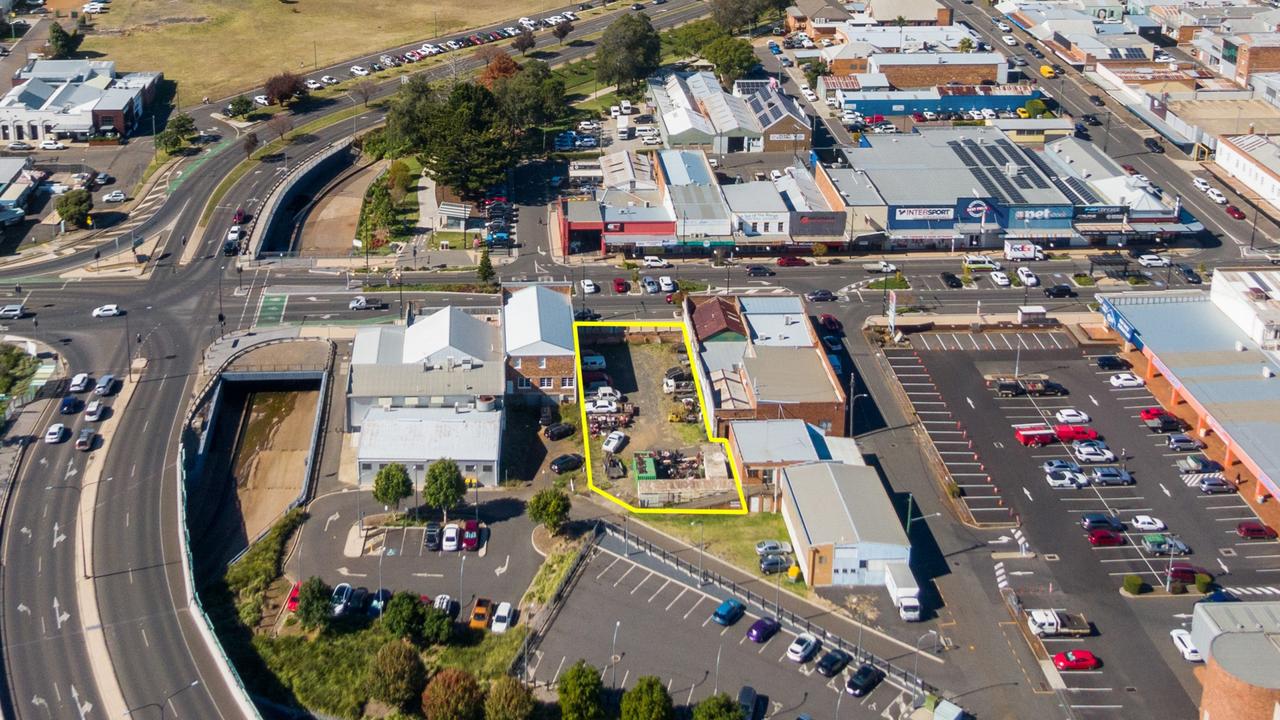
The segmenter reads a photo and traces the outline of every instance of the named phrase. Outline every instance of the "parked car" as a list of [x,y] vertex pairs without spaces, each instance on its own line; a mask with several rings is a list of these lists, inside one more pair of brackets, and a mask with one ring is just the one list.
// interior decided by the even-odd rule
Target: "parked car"
[[442,550],[448,552],[454,552],[459,550],[461,545],[461,528],[455,523],[450,523],[444,527],[442,538]]
[[821,645],[817,637],[810,633],[805,632],[798,635],[788,647],[786,653],[787,657],[794,662],[801,663],[807,662],[817,652]]
[[469,628],[475,630],[484,630],[488,627],[492,605],[492,601],[486,598],[478,597],[475,602],[468,624]]
[[1125,360],[1113,355],[1104,355],[1096,358],[1095,363],[1100,370],[1127,370],[1132,366]]
[[1165,523],[1158,518],[1148,515],[1142,514],[1136,516],[1130,521],[1130,525],[1136,530],[1147,532],[1151,532],[1164,530],[1166,527]]
[[816,664],[815,668],[820,675],[830,678],[836,676],[853,660],[850,654],[840,649],[831,649],[822,656]]
[[1134,480],[1130,472],[1124,469],[1112,466],[1094,468],[1091,474],[1091,480],[1093,484],[1101,486],[1124,486],[1134,484]]
[[1109,514],[1096,512],[1082,514],[1080,521],[1081,527],[1087,531],[1099,529],[1105,529],[1117,532],[1121,532],[1125,529],[1124,523],[1114,516]]
[[478,521],[473,519],[465,521],[462,530],[462,537],[461,542],[463,550],[474,551],[478,549],[480,542],[480,530]]
[[1196,285],[1203,283],[1201,276],[1190,266],[1184,263],[1179,263],[1174,265],[1174,269],[1185,282]]
[[1170,636],[1172,641],[1180,656],[1187,662],[1203,662],[1203,657],[1200,651],[1193,643],[1191,637],[1190,632],[1185,629],[1177,628],[1170,631]]
[[628,292],[630,286],[628,281],[622,278],[614,278],[612,282],[614,292],[618,294],[624,294]]
[[1078,471],[1060,470],[1054,470],[1046,473],[1045,478],[1050,487],[1056,489],[1077,489],[1089,486],[1089,478],[1083,473]]
[[1113,388],[1136,388],[1145,386],[1145,381],[1132,373],[1119,373],[1111,376],[1108,381]]
[[1163,146],[1157,139],[1148,137],[1143,140],[1144,146],[1150,151],[1157,154],[1163,154],[1165,151]]
[[1198,440],[1184,433],[1173,433],[1167,436],[1166,444],[1168,449],[1180,452],[1189,452],[1199,450],[1204,446]]
[[348,583],[343,582],[336,586],[333,590],[330,603],[331,609],[332,616],[341,616],[346,612],[353,592],[352,586]]
[[1259,520],[1247,520],[1239,523],[1236,528],[1237,535],[1242,538],[1249,539],[1258,539],[1273,540],[1277,538],[1277,531]]
[[1076,649],[1058,653],[1053,656],[1054,667],[1060,670],[1089,670],[1099,668],[1101,663],[1097,657],[1089,651]]
[[514,622],[514,612],[512,604],[504,601],[498,604],[493,613],[493,617],[490,629],[497,634],[505,633]]
[[121,190],[115,190],[103,195],[102,201],[108,203],[118,203],[123,202],[127,199],[127,195]]
[[760,571],[764,574],[772,574],[786,571],[792,565],[791,561],[787,556],[780,554],[767,554],[759,558],[759,565]]
[[544,431],[544,435],[548,440],[555,441],[570,437],[574,434],[576,428],[572,425],[567,423],[555,423],[546,427]]
[[821,314],[818,319],[820,324],[825,330],[836,333],[842,332],[843,326],[841,322],[831,314]]
[[1007,274],[1002,271],[992,271],[988,276],[992,283],[998,287],[1007,287],[1011,286],[1011,281]]
[[1235,486],[1227,482],[1220,475],[1210,475],[1199,479],[1198,488],[1202,494],[1230,494],[1238,492]]
[[42,150],[62,150],[66,149],[66,145],[59,141],[55,140],[43,140],[38,147]]
[[871,693],[885,677],[885,672],[868,664],[864,664],[853,673],[846,682],[845,689],[847,693],[856,697],[861,697]]
[[776,262],[777,265],[783,267],[800,267],[809,265],[808,261],[802,258],[791,256],[784,256],[778,258]]
[[756,643],[765,643],[780,630],[780,624],[776,619],[769,617],[764,617],[754,622],[749,629],[747,633],[747,638]]
[[576,454],[566,454],[558,457],[551,461],[549,466],[552,471],[558,474],[566,473],[581,467],[583,462],[583,456]]
[[425,526],[424,539],[423,544],[425,549],[429,551],[437,551],[441,549],[442,533],[442,529],[439,523],[432,521]]
[[1071,408],[1067,408],[1058,411],[1055,415],[1055,419],[1060,423],[1071,424],[1088,424],[1091,420],[1089,415],[1079,410]]
[[945,272],[940,273],[940,278],[946,287],[954,289],[958,289],[963,287],[963,283],[960,278],[951,272],[943,271]]
[[603,450],[608,453],[617,453],[626,445],[628,438],[626,434],[621,431],[616,430],[609,433],[602,445]]
[[745,605],[740,601],[735,598],[727,598],[719,605],[713,613],[712,618],[717,624],[724,626],[729,626],[733,624],[745,614]]

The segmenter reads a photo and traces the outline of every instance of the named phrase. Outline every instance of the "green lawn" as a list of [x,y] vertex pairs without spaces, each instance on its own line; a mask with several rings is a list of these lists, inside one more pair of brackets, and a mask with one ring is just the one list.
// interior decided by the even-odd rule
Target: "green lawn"
[[892,277],[886,277],[871,281],[867,286],[868,289],[879,290],[887,289],[896,290],[904,290],[910,288],[909,282],[900,273]]
[[521,617],[520,624],[501,634],[484,632],[478,641],[474,641],[469,644],[465,641],[446,647],[428,663],[433,672],[443,668],[450,667],[468,671],[482,681],[495,679],[508,671],[528,631]]
[[[764,512],[738,516],[708,516],[697,518],[690,516],[663,517],[641,516],[633,519],[653,526],[680,539],[696,548],[700,541],[704,541],[707,553],[715,556],[754,576],[773,581],[778,579],[774,576],[766,576],[760,573],[754,546],[757,541],[768,539],[787,541],[789,536],[781,514]],[[804,596],[808,592],[802,584],[792,583],[783,578],[782,587]]]

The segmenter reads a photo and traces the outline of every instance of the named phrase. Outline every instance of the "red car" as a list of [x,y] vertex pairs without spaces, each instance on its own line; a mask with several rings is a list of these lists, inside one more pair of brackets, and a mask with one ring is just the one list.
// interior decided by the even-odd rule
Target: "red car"
[[1147,420],[1158,419],[1168,414],[1163,408],[1155,407],[1151,407],[1140,410],[1140,418],[1143,420]]
[[1072,442],[1078,440],[1097,440],[1099,435],[1096,430],[1090,427],[1075,425],[1064,425],[1055,425],[1054,430],[1059,440],[1063,442]]
[[623,294],[627,293],[629,289],[629,282],[623,278],[618,277],[612,280],[614,293]]
[[611,378],[606,372],[600,371],[585,371],[583,374],[584,381],[589,385],[598,382],[602,382],[610,386],[614,386]]
[[480,535],[478,522],[474,520],[467,520],[464,525],[462,536],[462,546],[464,550],[475,550],[479,547]]
[[911,115],[913,121],[919,123],[925,122],[925,118],[923,114],[919,112],[912,112]]
[[836,318],[829,314],[821,314],[819,317],[819,324],[826,330],[830,332],[840,332],[844,329],[842,323]]
[[1137,174],[1137,170],[1132,166],[1128,164],[1122,164],[1122,168],[1130,175]]
[[1232,218],[1238,220],[1243,220],[1247,217],[1240,209],[1233,205],[1227,205],[1225,208],[1225,212]]
[[1089,670],[1098,668],[1101,664],[1097,657],[1088,650],[1071,650],[1056,654],[1053,658],[1054,666],[1059,670]]
[[300,581],[293,584],[286,601],[286,609],[290,612],[296,612],[298,604],[301,584]]
[[1277,538],[1277,531],[1258,520],[1250,520],[1241,522],[1237,525],[1236,532],[1241,538],[1252,539],[1262,539],[1271,540]]
[[788,256],[778,258],[777,263],[778,266],[787,267],[794,267],[807,266],[809,263],[803,258]]
[[1195,576],[1199,574],[1207,575],[1212,581],[1213,574],[1206,569],[1201,567],[1191,565],[1185,562],[1173,562],[1169,568],[1168,573],[1170,581],[1177,581],[1189,585],[1195,583]]
[[1118,532],[1105,529],[1098,529],[1090,532],[1088,537],[1091,545],[1097,547],[1106,547],[1123,545],[1125,542],[1125,536]]

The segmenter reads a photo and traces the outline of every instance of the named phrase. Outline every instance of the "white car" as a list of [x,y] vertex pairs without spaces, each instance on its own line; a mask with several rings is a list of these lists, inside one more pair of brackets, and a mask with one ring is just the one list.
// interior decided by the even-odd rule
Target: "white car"
[[578,132],[588,132],[586,133],[594,132],[600,129],[599,123],[591,120],[583,120],[585,121],[580,121],[577,127]]
[[1136,530],[1151,532],[1166,530],[1166,525],[1160,519],[1147,515],[1136,515],[1129,524]]
[[1051,488],[1058,489],[1074,489],[1086,487],[1090,484],[1089,477],[1080,472],[1076,472],[1065,470],[1055,470],[1045,474],[1045,479]]
[[1208,191],[1211,187],[1209,183],[1204,179],[1196,176],[1193,180],[1193,186],[1202,192]]
[[89,389],[90,376],[86,373],[77,373],[72,379],[69,388],[69,392],[83,392]]
[[506,632],[512,624],[513,618],[513,608],[510,602],[501,602],[497,606],[493,614],[490,628],[491,632],[499,634]]
[[369,75],[369,70],[363,66],[357,65],[350,68],[350,73],[354,76],[365,76]]
[[593,399],[598,399],[611,400],[616,402],[620,402],[624,399],[624,395],[614,388],[606,385],[597,388],[594,395]]
[[304,84],[308,89],[312,90],[316,90],[321,89],[324,87],[323,83],[313,79],[307,79]]
[[1007,274],[1001,271],[994,271],[990,273],[989,277],[992,283],[998,287],[1010,287],[1011,282]]
[[1206,195],[1217,204],[1221,205],[1225,205],[1228,201],[1225,195],[1217,189],[1212,187],[1205,191]]
[[1026,287],[1035,287],[1039,285],[1039,281],[1038,277],[1030,268],[1024,267],[1019,267],[1016,272],[1018,278]]
[[583,279],[581,282],[581,286],[584,294],[591,294],[598,293],[600,289],[598,285],[594,283],[594,281],[590,279]]
[[115,190],[106,194],[102,197],[102,201],[108,203],[115,203],[124,202],[127,198],[126,194],[121,190]]
[[820,645],[819,640],[813,635],[809,633],[800,633],[790,645],[786,652],[787,657],[794,662],[801,663],[805,662],[811,658],[817,651]]
[[269,99],[266,95],[255,95],[253,98],[253,102],[258,105],[266,107],[270,105],[271,103]]
[[121,310],[117,304],[108,304],[95,308],[92,312],[92,316],[96,318],[111,317],[117,316],[121,314]]
[[996,25],[999,30],[1006,33],[1011,32],[1011,27],[1007,24],[1002,21],[997,21]]
[[1018,47],[1018,41],[1013,36],[1009,35],[1002,35],[1001,38],[1002,42],[1008,46],[1013,47]]
[[617,453],[626,443],[628,439],[623,432],[615,430],[607,436],[603,444],[603,451],[610,453]]
[[926,121],[935,121],[939,118],[936,112],[930,111],[923,111],[922,114]]
[[453,523],[449,523],[443,530],[441,546],[443,551],[453,552],[459,550],[461,533],[459,526]]
[[40,144],[40,149],[45,150],[62,150],[66,149],[66,145],[56,140],[43,140]]
[[1166,267],[1170,264],[1168,258],[1153,254],[1143,254],[1138,259],[1138,263],[1144,267]]
[[618,411],[618,406],[616,402],[611,400],[601,398],[597,398],[587,403],[585,411],[590,414],[595,414],[614,413]]
[[1110,463],[1116,460],[1114,453],[1108,449],[1085,445],[1080,447],[1074,448],[1075,457],[1078,462],[1085,463]]
[[808,89],[802,90],[802,94],[805,98],[807,100],[811,102],[816,102],[818,98],[816,94],[812,90]]
[[674,292],[677,288],[676,284],[670,276],[660,276],[658,280],[661,291],[666,292]]
[[1110,376],[1109,381],[1110,385],[1115,388],[1136,388],[1145,386],[1144,380],[1131,373],[1121,373]]
[[1143,174],[1138,173],[1131,176],[1134,180],[1143,185],[1151,185],[1151,182],[1149,178]]
[[332,75],[326,75],[321,77],[320,81],[327,85],[333,85],[337,84],[341,81]]
[[66,430],[65,425],[58,423],[49,426],[44,437],[45,444],[53,444],[60,443],[64,438]]
[[1185,661],[1194,663],[1203,662],[1203,657],[1200,651],[1193,643],[1189,631],[1179,628],[1170,631],[1170,636],[1173,643],[1181,656]]
[[1058,411],[1055,415],[1056,422],[1067,424],[1084,424],[1090,422],[1090,415],[1076,409],[1069,408]]

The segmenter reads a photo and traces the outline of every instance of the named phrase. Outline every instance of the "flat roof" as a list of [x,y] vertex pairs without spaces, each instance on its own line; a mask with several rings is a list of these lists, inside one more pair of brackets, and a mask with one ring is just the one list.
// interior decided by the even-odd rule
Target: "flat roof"
[[876,470],[872,467],[830,462],[819,462],[786,467],[781,474],[786,498],[791,502],[808,545],[832,543],[836,546],[873,543],[910,548],[909,541]]
[[1280,173],[1280,148],[1272,137],[1256,134],[1230,136],[1221,138],[1223,142],[1230,144],[1242,153],[1247,155],[1260,165],[1275,173]]
[[743,463],[816,462],[822,458],[815,443],[814,435],[821,437],[820,432],[800,419],[782,419],[778,420],[762,420],[734,421],[730,422],[737,446],[735,453]]
[[395,460],[410,461],[426,459],[450,458],[466,461],[497,461],[500,455],[502,411],[457,411],[452,408],[370,408],[361,424],[358,455],[361,460]]
[[722,187],[723,194],[729,206],[733,211],[747,213],[774,212],[787,212],[787,206],[773,182],[765,180],[726,185]]
[[1232,676],[1252,686],[1280,690],[1280,674],[1275,671],[1280,665],[1280,601],[1259,602],[1200,602],[1195,604],[1193,615],[1193,640],[1202,633],[1210,635],[1207,647],[1200,648]]
[[[1232,321],[1202,290],[1157,293],[1099,294],[1135,331],[1140,342],[1155,357],[1173,384],[1180,386],[1200,404],[1233,442],[1239,455],[1247,456],[1264,474],[1258,479],[1278,495],[1280,474],[1280,410],[1280,365]],[[1272,377],[1263,376],[1263,368],[1271,368]]]
[[814,347],[814,341],[810,335],[808,319],[804,312],[794,314],[747,314],[746,318],[752,342],[758,346],[797,347]]
[[802,314],[806,311],[800,297],[793,295],[782,295],[780,296],[739,296],[738,301],[743,313],[750,314]]
[[1190,124],[1196,125],[1210,135],[1237,134],[1252,127],[1254,132],[1260,134],[1280,134],[1280,109],[1263,100],[1250,100],[1170,100],[1167,104],[1168,110]]
[[824,170],[847,205],[854,206],[878,206],[886,203],[867,175],[854,169],[829,167],[824,166]]
[[825,357],[815,348],[779,347],[754,345],[751,352],[742,358],[742,363],[753,392],[760,402],[787,403],[812,402],[838,402],[840,389],[835,387],[827,373]]

